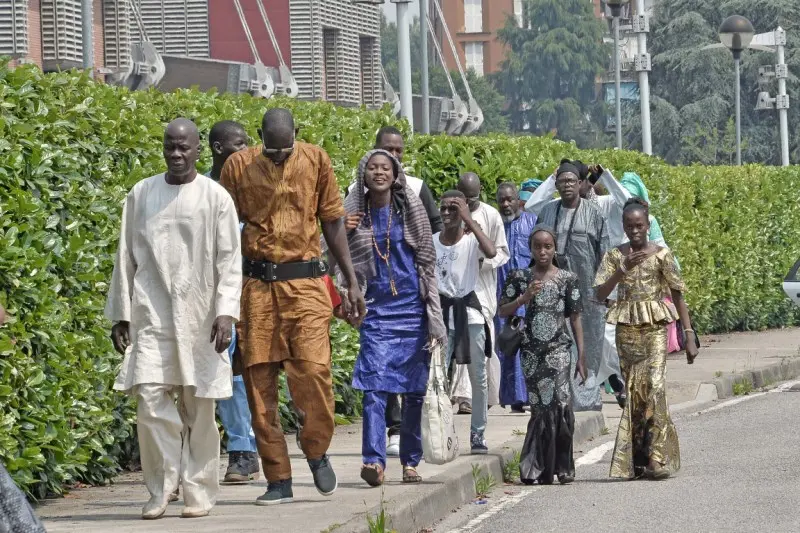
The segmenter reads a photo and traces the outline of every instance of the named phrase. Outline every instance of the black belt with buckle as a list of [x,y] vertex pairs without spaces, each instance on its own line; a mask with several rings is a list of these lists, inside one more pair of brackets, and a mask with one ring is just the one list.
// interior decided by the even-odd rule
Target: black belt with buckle
[[243,274],[248,277],[260,280],[266,282],[272,282],[311,278],[320,278],[327,274],[329,270],[328,265],[322,260],[317,258],[307,261],[278,264],[267,261],[255,261],[247,258],[243,258]]

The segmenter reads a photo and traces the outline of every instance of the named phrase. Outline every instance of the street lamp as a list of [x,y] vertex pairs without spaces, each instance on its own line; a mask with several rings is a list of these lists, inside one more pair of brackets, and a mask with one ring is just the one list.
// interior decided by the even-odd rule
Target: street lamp
[[743,50],[749,47],[753,39],[755,32],[754,28],[750,21],[744,17],[737,15],[733,15],[724,20],[719,29],[719,36],[721,43],[731,50],[735,63],[736,82],[735,89],[736,141],[736,164],[741,166],[741,119],[740,96],[740,69],[741,55]]
[[616,128],[616,142],[618,150],[622,148],[621,90],[620,42],[620,33],[619,29],[621,12],[624,5],[628,4],[628,0],[606,0],[606,4],[611,10],[613,22],[614,44],[615,82]]

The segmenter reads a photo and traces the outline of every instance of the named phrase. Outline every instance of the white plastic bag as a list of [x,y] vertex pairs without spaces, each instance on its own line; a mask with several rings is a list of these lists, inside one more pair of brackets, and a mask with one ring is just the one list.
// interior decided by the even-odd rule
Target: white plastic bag
[[441,465],[453,461],[459,454],[459,444],[452,407],[448,393],[448,386],[441,346],[437,344],[432,347],[430,371],[423,407],[421,426],[422,442],[424,459],[427,463]]

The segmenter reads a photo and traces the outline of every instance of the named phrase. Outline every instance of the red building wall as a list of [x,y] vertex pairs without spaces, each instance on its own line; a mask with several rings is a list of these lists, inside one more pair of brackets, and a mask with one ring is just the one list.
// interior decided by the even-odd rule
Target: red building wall
[[[267,29],[261,18],[257,2],[262,1],[285,61],[291,68],[291,45],[289,15],[290,0],[240,0],[243,11],[262,62],[268,66],[277,67],[279,63],[278,56],[272,45]],[[209,0],[209,20],[210,54],[213,59],[252,63],[254,59],[243,27],[241,23],[233,0]]]

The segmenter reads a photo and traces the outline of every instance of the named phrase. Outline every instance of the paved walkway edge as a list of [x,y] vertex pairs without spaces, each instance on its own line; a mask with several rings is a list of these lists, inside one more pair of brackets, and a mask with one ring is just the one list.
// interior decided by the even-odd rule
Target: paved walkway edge
[[[500,486],[503,482],[503,464],[512,459],[516,450],[521,450],[524,438],[518,437],[505,443],[499,452],[484,456],[469,456],[465,462],[464,455],[458,459],[458,463],[446,472],[428,480],[415,490],[402,495],[402,501],[385,501],[384,507],[388,520],[387,529],[399,533],[416,533],[446,516],[455,509],[476,499],[472,472],[472,464],[480,465],[482,473],[488,472]],[[576,413],[574,440],[576,445],[600,434],[605,425],[603,414],[599,412]],[[352,518],[346,523],[330,530],[336,533],[369,533],[367,515],[360,513]],[[382,510],[378,506],[368,510],[368,515],[374,519]]]
[[718,399],[725,399],[737,395],[734,391],[734,386],[738,384],[743,385],[745,392],[749,392],[748,388],[756,389],[773,385],[779,382],[791,380],[800,376],[800,358],[786,358],[780,362],[757,370],[747,371],[727,375],[714,379],[711,383],[716,387]]

